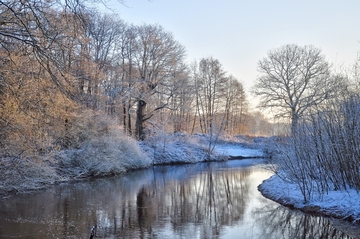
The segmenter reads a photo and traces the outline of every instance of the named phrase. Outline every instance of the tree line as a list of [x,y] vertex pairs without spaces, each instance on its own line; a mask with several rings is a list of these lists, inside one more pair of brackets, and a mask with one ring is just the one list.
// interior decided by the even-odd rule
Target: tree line
[[179,132],[213,134],[223,132],[230,134],[249,133],[251,117],[248,112],[248,103],[243,85],[233,76],[227,74],[219,60],[209,57],[203,58],[190,64],[186,63],[186,50],[174,37],[172,33],[167,31],[157,24],[145,24],[137,26],[126,22],[115,14],[105,14],[86,6],[87,1],[26,1],[0,1],[0,96],[0,147],[3,155],[10,154],[20,155],[25,152],[42,153],[55,149],[74,148],[89,137],[94,137],[101,132],[88,134],[97,115],[106,116],[122,126],[125,134],[141,140],[159,131],[174,133]]

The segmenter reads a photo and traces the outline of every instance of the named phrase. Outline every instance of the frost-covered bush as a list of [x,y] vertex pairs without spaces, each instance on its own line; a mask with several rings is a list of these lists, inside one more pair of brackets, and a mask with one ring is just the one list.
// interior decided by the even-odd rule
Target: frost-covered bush
[[135,140],[124,135],[123,134],[120,129],[114,128],[104,135],[98,138],[91,139],[83,143],[79,149],[72,149],[61,152],[57,155],[58,159],[58,163],[62,172],[63,173],[72,175],[76,177],[87,176],[101,176],[118,174],[132,169],[149,167],[152,163],[145,153],[142,152]]
[[23,160],[19,158],[14,158],[7,157],[3,158],[0,158],[0,195],[5,194],[9,192],[20,192],[28,190],[41,189],[46,185],[51,184],[59,180],[54,169],[45,164],[36,163],[29,159]]
[[309,201],[312,197],[314,191],[312,174],[310,170],[312,165],[311,157],[309,157],[310,152],[308,149],[304,149],[301,145],[294,145],[298,143],[294,138],[290,138],[287,143],[282,144],[277,147],[276,153],[273,153],[270,161],[272,162],[274,166],[273,168],[277,175],[285,181],[289,183],[296,184],[301,192],[303,196],[304,202]]
[[113,127],[116,127],[117,123],[109,117],[99,112],[88,109],[79,110],[74,113],[64,122],[65,126],[62,132],[62,135],[54,141],[55,147],[62,149],[67,149],[80,148],[84,142],[97,138],[102,137],[110,132]]

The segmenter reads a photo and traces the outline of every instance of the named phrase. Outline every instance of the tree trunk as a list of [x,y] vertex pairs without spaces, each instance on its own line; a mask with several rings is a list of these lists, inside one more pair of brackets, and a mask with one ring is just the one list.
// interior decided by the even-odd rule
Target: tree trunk
[[125,134],[127,133],[127,125],[126,121],[127,123],[127,118],[126,105],[126,101],[123,101],[123,126]]
[[136,117],[135,130],[135,136],[136,136],[138,140],[143,140],[145,137],[143,121],[144,115],[144,111],[146,106],[146,102],[142,100],[138,100],[137,105]]
[[127,116],[128,114],[127,119],[128,127],[127,127],[128,129],[128,133],[130,137],[132,134],[132,127],[131,122],[132,122],[131,120],[130,107],[131,109],[130,100],[127,104]]
[[291,136],[294,136],[296,134],[298,123],[299,115],[297,114],[295,109],[292,109],[291,116]]

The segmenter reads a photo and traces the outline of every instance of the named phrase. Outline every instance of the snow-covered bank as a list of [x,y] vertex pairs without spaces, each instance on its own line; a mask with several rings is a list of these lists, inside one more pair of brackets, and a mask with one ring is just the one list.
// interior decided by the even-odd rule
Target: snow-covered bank
[[253,139],[238,139],[234,138],[229,140],[220,139],[218,143],[209,143],[209,138],[205,135],[198,135],[176,134],[174,135],[169,135],[156,138],[151,138],[139,143],[140,146],[146,153],[153,163],[153,165],[185,163],[193,163],[207,161],[221,161],[230,159],[234,157],[241,158],[260,158],[265,157],[264,152],[260,145],[256,144]]
[[[359,167],[357,166],[358,156],[350,152],[343,149],[336,151],[341,153],[336,154],[332,153],[334,149],[334,144],[327,144],[320,140],[315,142],[311,141],[308,137],[297,135],[297,138],[276,138],[269,146],[271,156],[269,162],[273,165],[272,169],[276,172],[272,177],[264,181],[258,188],[261,193],[266,197],[283,205],[309,213],[313,213],[318,215],[340,219],[356,223],[360,223],[360,190],[355,186],[360,182],[356,179],[359,177]],[[314,146],[322,146],[327,149],[323,151]],[[311,135],[315,135],[319,132],[317,132]]]
[[303,196],[301,193],[299,186],[289,181],[285,181],[277,175],[274,175],[258,186],[259,191],[266,197],[272,200],[289,207],[301,210],[308,213],[313,213],[324,216],[347,220],[358,223],[360,220],[360,194],[354,190],[340,191],[330,191],[326,194],[322,196],[316,195],[307,203],[303,203]]
[[67,181],[82,180],[88,178],[110,176],[123,173],[127,171],[150,167],[154,165],[173,164],[194,163],[208,161],[221,161],[226,160],[232,155],[247,157],[251,155],[262,156],[262,149],[249,148],[253,140],[249,140],[246,145],[238,141],[221,141],[221,145],[213,150],[209,149],[209,140],[207,136],[203,135],[189,135],[185,134],[165,135],[158,137],[149,138],[144,141],[139,142],[120,134],[113,133],[106,136],[93,139],[85,142],[78,148],[55,151],[40,158],[29,158],[25,160],[10,158],[0,158],[0,195],[6,195],[10,193],[20,193],[45,188],[52,184]]
[[251,148],[247,148],[240,144],[220,144],[215,146],[215,150],[218,154],[223,155],[230,156],[228,157],[234,158],[238,157],[239,158],[257,158],[264,157],[264,154],[262,150],[258,149]]

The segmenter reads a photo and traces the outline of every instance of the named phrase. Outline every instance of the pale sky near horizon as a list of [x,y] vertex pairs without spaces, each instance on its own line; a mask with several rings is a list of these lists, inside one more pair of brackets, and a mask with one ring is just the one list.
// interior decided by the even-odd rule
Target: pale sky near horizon
[[[125,0],[126,7],[114,0],[105,0],[108,7],[116,12],[124,21],[137,25],[144,24],[159,24],[167,31],[172,32],[176,40],[186,48],[188,62],[211,56],[220,61],[228,75],[233,75],[249,90],[258,76],[257,67],[258,61],[267,56],[268,52],[286,44],[311,45],[321,49],[327,60],[338,69],[342,67],[350,67],[355,61],[357,54],[360,50],[360,0],[354,0],[270,0],[150,0]],[[248,93],[250,101],[252,96]]]

